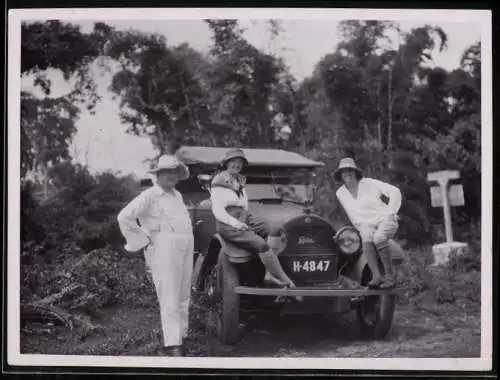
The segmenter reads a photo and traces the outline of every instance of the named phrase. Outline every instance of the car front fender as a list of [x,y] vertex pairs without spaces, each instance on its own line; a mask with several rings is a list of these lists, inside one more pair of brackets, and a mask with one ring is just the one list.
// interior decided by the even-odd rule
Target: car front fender
[[211,240],[206,254],[199,254],[198,257],[193,274],[195,287],[197,290],[201,290],[206,276],[208,275],[211,268],[217,264],[219,253],[222,251],[228,257],[228,261],[232,263],[243,263],[248,262],[251,258],[252,254],[247,251],[232,244],[226,241],[218,234],[214,234]]
[[221,249],[221,241],[217,236],[213,236],[206,252],[198,254],[198,256],[194,266],[193,275],[193,280],[194,286],[197,291],[203,290],[204,283],[206,276],[210,273],[210,269],[217,264],[218,258],[219,253]]

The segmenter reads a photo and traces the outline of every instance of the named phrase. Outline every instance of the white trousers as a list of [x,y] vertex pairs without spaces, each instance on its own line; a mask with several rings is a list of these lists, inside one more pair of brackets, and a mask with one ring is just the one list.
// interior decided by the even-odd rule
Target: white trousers
[[192,233],[177,234],[169,232],[157,233],[152,238],[153,242],[145,251],[146,264],[151,273],[159,302],[163,336],[164,346],[176,346],[182,344],[182,339],[187,336],[189,321],[189,310],[191,295],[191,284],[193,265],[193,258],[194,242]]

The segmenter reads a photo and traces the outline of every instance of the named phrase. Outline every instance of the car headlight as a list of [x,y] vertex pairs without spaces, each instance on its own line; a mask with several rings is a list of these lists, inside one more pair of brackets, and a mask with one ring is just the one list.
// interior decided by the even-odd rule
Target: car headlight
[[350,255],[358,252],[361,248],[362,241],[361,240],[361,236],[355,228],[350,226],[346,226],[338,230],[334,237],[336,243],[343,254]]
[[286,231],[282,230],[278,232],[280,233],[275,236],[269,236],[267,240],[269,246],[272,251],[277,255],[278,255],[284,251],[287,245],[287,236]]

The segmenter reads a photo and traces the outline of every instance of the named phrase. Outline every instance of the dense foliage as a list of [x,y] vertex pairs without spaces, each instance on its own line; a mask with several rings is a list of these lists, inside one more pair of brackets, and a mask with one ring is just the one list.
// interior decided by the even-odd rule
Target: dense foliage
[[[45,69],[61,70],[67,79],[79,73],[82,79],[75,84],[75,92],[95,102],[88,65],[98,57],[104,57],[117,63],[110,89],[121,101],[121,118],[133,134],[150,136],[159,154],[174,151],[180,144],[284,147],[326,161],[326,169],[319,173],[317,207],[332,220],[340,214],[333,195],[337,187],[330,175],[340,157],[347,154],[355,157],[368,175],[387,180],[399,186],[404,194],[402,234],[416,240],[432,231],[432,224],[437,220],[429,206],[427,171],[443,169],[459,169],[463,175],[467,207],[457,212],[467,218],[479,219],[480,180],[480,43],[473,45],[464,52],[461,66],[451,72],[429,65],[431,51],[446,49],[447,37],[441,28],[425,25],[402,33],[397,22],[344,20],[339,26],[343,39],[336,49],[321,59],[311,76],[298,83],[282,59],[261,51],[247,41],[237,20],[205,20],[214,37],[210,54],[206,57],[186,44],[170,46],[165,36],[144,33],[135,30],[119,31],[98,22],[91,34],[82,34],[76,26],[55,22],[23,24],[23,73],[37,73],[37,83],[50,94],[50,84],[45,78]],[[79,110],[72,97],[38,99],[23,93],[23,143],[27,146],[23,163],[53,163],[68,158],[67,148],[73,134]],[[270,22],[271,34],[279,34],[279,24]],[[82,95],[82,88],[88,91],[86,97]],[[78,46],[78,54],[70,54]],[[399,44],[392,41],[398,35]],[[28,159],[34,152],[36,159]]]
[[[80,112],[80,107],[85,106],[91,113],[100,98],[89,66],[100,57],[109,30],[105,24],[96,23],[93,32],[89,34],[83,34],[78,26],[54,20],[45,22],[22,23],[21,32],[21,77],[31,77],[35,88],[42,90],[46,98],[41,98],[28,91],[21,91],[21,172],[23,176],[30,171],[43,171],[45,175],[49,166],[69,158],[69,146],[76,131],[75,123]],[[72,84],[73,89],[69,93],[52,97],[52,84],[48,74],[61,73],[64,80]]]
[[[213,45],[208,57],[198,53],[186,44],[175,47],[169,46],[163,36],[145,34],[134,31],[113,31],[107,54],[121,63],[122,70],[115,74],[111,90],[122,98],[122,120],[131,124],[131,133],[151,135],[160,153],[173,150],[181,144],[232,146],[284,147],[326,161],[326,167],[319,175],[317,208],[331,219],[336,219],[340,213],[334,198],[336,186],[330,174],[342,156],[348,154],[355,157],[368,175],[387,180],[399,186],[404,194],[402,235],[415,242],[432,231],[432,225],[442,217],[429,208],[429,194],[426,176],[429,170],[458,169],[463,173],[467,207],[457,211],[467,218],[479,219],[480,172],[480,45],[476,44],[464,52],[461,66],[451,72],[429,65],[433,49],[446,50],[447,36],[440,28],[424,25],[403,34],[396,23],[377,21],[344,21],[339,26],[343,39],[335,51],[322,58],[311,76],[298,83],[281,58],[260,51],[246,40],[237,20],[205,20],[213,35]],[[387,44],[391,35],[399,35],[400,44]]]

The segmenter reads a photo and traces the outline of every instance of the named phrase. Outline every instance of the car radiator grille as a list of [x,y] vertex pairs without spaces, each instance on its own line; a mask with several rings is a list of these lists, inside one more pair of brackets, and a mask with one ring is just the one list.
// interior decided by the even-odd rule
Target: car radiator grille
[[335,255],[326,248],[321,246],[310,244],[312,245],[295,245],[295,247],[290,247],[289,250],[294,252],[296,253],[300,252],[301,255]]

